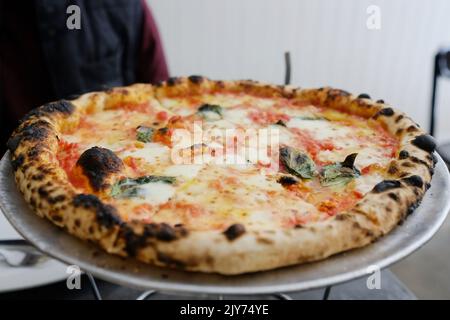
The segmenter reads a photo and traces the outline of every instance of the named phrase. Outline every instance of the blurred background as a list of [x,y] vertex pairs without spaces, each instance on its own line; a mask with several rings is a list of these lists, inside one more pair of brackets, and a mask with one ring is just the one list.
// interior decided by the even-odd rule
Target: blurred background
[[[392,1],[362,0],[331,1],[327,0],[304,1],[294,0],[189,0],[148,0],[159,28],[171,75],[201,74],[217,79],[254,79],[277,83],[283,83],[284,66],[283,51],[291,51],[293,67],[292,83],[304,87],[334,86],[356,93],[369,93],[373,98],[382,99],[409,114],[425,129],[428,125],[429,111],[434,55],[440,47],[450,45],[450,0],[396,0]],[[450,108],[444,107],[450,104],[450,82],[443,81],[438,99],[437,136],[442,141],[450,139],[450,127],[448,123]],[[380,29],[367,29],[367,21],[372,15],[366,11],[372,5],[378,6],[380,13]]]

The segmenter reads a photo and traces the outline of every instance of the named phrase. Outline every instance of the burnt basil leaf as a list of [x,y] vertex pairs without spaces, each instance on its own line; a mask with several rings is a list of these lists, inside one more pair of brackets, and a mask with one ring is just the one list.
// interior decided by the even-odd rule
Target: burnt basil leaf
[[275,125],[284,126],[282,127],[287,127],[286,123],[282,120],[281,119],[279,120],[275,123]]
[[147,142],[151,142],[153,137],[154,130],[152,128],[145,126],[138,126],[136,130],[136,138],[137,140],[145,143]]
[[336,186],[345,185],[355,178],[359,177],[360,172],[354,165],[357,154],[358,153],[354,153],[347,156],[344,161],[328,165],[323,167],[320,176],[320,180],[322,185],[327,186]]
[[122,179],[113,185],[111,190],[110,195],[115,198],[126,198],[135,197],[139,196],[140,186],[145,184],[157,182],[162,182],[172,184],[176,181],[175,177],[165,176],[161,176],[147,175],[149,176],[144,176],[136,178],[126,178]]
[[223,110],[221,106],[217,105],[209,104],[204,104],[199,107],[198,112],[203,118],[209,121],[219,120],[222,119],[223,114]]
[[286,168],[288,172],[304,179],[309,179],[313,177],[316,170],[315,163],[310,159],[308,155],[297,150],[293,148],[285,146],[280,148],[280,159],[283,164]]

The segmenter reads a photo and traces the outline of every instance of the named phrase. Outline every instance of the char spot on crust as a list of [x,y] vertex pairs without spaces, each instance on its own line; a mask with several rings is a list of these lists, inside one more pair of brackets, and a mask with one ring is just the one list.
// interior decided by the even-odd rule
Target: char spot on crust
[[176,239],[177,237],[176,233],[173,227],[172,227],[166,223],[162,223],[158,225],[156,225],[156,238],[163,241],[171,241]]
[[168,266],[176,268],[183,269],[186,267],[186,264],[183,262],[177,259],[175,259],[166,254],[161,252],[157,252],[157,259],[161,262]]
[[393,192],[389,192],[388,195],[391,199],[397,202],[399,201],[399,198],[397,194]]
[[112,227],[115,225],[121,225],[122,222],[116,210],[113,206],[105,204],[96,196],[91,194],[79,194],[73,197],[73,205],[77,208],[91,209],[95,211],[97,222],[102,225],[108,228]]
[[15,159],[11,161],[11,165],[14,171],[15,171],[20,167],[23,165],[25,158],[22,153],[15,158]]
[[243,234],[245,233],[245,227],[241,224],[233,224],[224,231],[224,234],[229,241],[233,240],[239,237]]
[[350,93],[346,91],[338,89],[330,89],[327,93],[326,98],[326,102],[331,102],[337,99],[342,97],[346,97],[350,96]]
[[21,123],[33,117],[37,117],[46,116],[57,114],[62,114],[67,116],[72,114],[75,110],[75,106],[69,101],[65,100],[58,100],[60,101],[51,102],[40,107],[34,109],[28,113],[22,118]]
[[419,130],[417,127],[418,126],[412,125],[410,126],[406,129],[408,133],[409,132],[410,133],[415,132]]
[[431,136],[427,134],[423,134],[416,137],[412,140],[412,144],[421,149],[425,151],[430,153],[434,151],[436,147],[436,143],[434,138]]
[[13,154],[21,142],[26,141],[43,141],[50,134],[51,130],[51,125],[48,121],[42,120],[38,120],[22,128],[22,130],[14,134],[9,139],[7,143],[8,148]]
[[384,104],[384,100],[382,99],[380,99],[376,101],[377,103]]
[[416,175],[411,175],[413,176],[407,177],[402,179],[402,181],[409,185],[420,188],[424,187],[423,186],[423,180],[420,176]]
[[379,193],[392,189],[401,187],[401,185],[400,181],[396,180],[386,180],[379,182],[373,189],[374,192]]
[[409,152],[405,150],[401,150],[399,153],[399,159],[402,160],[407,159],[409,156]]
[[109,186],[105,180],[110,174],[119,172],[123,167],[122,160],[115,155],[116,154],[107,148],[93,147],[83,152],[76,164],[82,168],[84,174],[85,174],[94,190],[98,191],[106,188]]
[[397,116],[395,120],[396,123],[400,122],[400,121],[405,117],[401,114]]
[[258,237],[257,239],[256,237],[256,241],[259,243],[267,245],[270,245],[274,243],[272,239],[262,237]]
[[395,162],[392,162],[389,167],[388,169],[388,173],[393,175],[399,172],[399,169]]
[[388,107],[380,110],[374,115],[374,119],[378,118],[380,116],[384,116],[389,117],[393,115],[394,115],[394,110],[392,108]]
[[281,184],[283,186],[288,186],[293,185],[299,182],[298,181],[298,180],[293,177],[289,176],[282,176],[276,180],[278,181],[277,182]]
[[171,77],[166,81],[168,82],[166,82],[168,86],[174,86],[182,81],[181,80],[179,77]]
[[203,82],[204,78],[203,76],[197,75],[192,75],[188,77],[189,81],[195,84],[201,84],[199,83]]
[[66,196],[64,195],[60,195],[53,197],[49,197],[48,200],[49,203],[54,204],[64,201],[66,198]]
[[371,98],[369,94],[365,93],[362,93],[358,95],[357,98],[362,99],[369,99]]

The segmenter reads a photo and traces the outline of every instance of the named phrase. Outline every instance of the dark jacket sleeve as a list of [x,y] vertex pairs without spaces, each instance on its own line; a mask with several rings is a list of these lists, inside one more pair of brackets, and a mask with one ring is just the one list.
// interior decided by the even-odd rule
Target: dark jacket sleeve
[[144,16],[142,26],[142,33],[141,46],[139,52],[138,62],[136,75],[138,82],[154,83],[165,80],[169,77],[168,69],[165,58],[162,44],[156,24],[152,14],[145,0],[140,0],[143,7],[143,14]]

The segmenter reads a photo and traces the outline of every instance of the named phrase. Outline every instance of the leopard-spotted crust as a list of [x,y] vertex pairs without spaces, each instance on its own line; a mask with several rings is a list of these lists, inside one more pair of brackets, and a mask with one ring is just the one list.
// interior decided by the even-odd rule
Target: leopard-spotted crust
[[[109,253],[136,258],[141,261],[155,265],[173,267],[185,270],[231,274],[259,271],[321,259],[343,251],[367,245],[390,231],[418,206],[430,184],[436,159],[433,154],[435,147],[434,140],[406,115],[381,101],[374,102],[365,95],[356,96],[344,91],[330,88],[302,89],[289,86],[277,86],[251,81],[213,81],[200,76],[191,76],[170,79],[155,86],[142,84],[85,94],[72,101],[61,100],[41,106],[28,114],[11,136],[8,145],[17,184],[24,197],[36,214],[49,220],[77,237],[96,243]],[[78,194],[68,181],[65,173],[56,160],[59,132],[63,126],[74,126],[78,123],[81,113],[87,109],[97,112],[126,103],[138,103],[180,94],[213,93],[218,91],[248,93],[266,97],[282,96],[290,99],[307,100],[314,104],[345,111],[381,122],[400,142],[399,152],[387,169],[388,179],[379,183],[357,203],[354,208],[326,220],[295,229],[246,231],[245,226],[237,224],[230,226],[225,232],[211,231],[192,231],[182,227],[173,227],[167,224],[145,224],[141,222],[126,223],[120,219],[116,208],[103,202],[94,194]],[[98,184],[107,183],[107,179]]]

